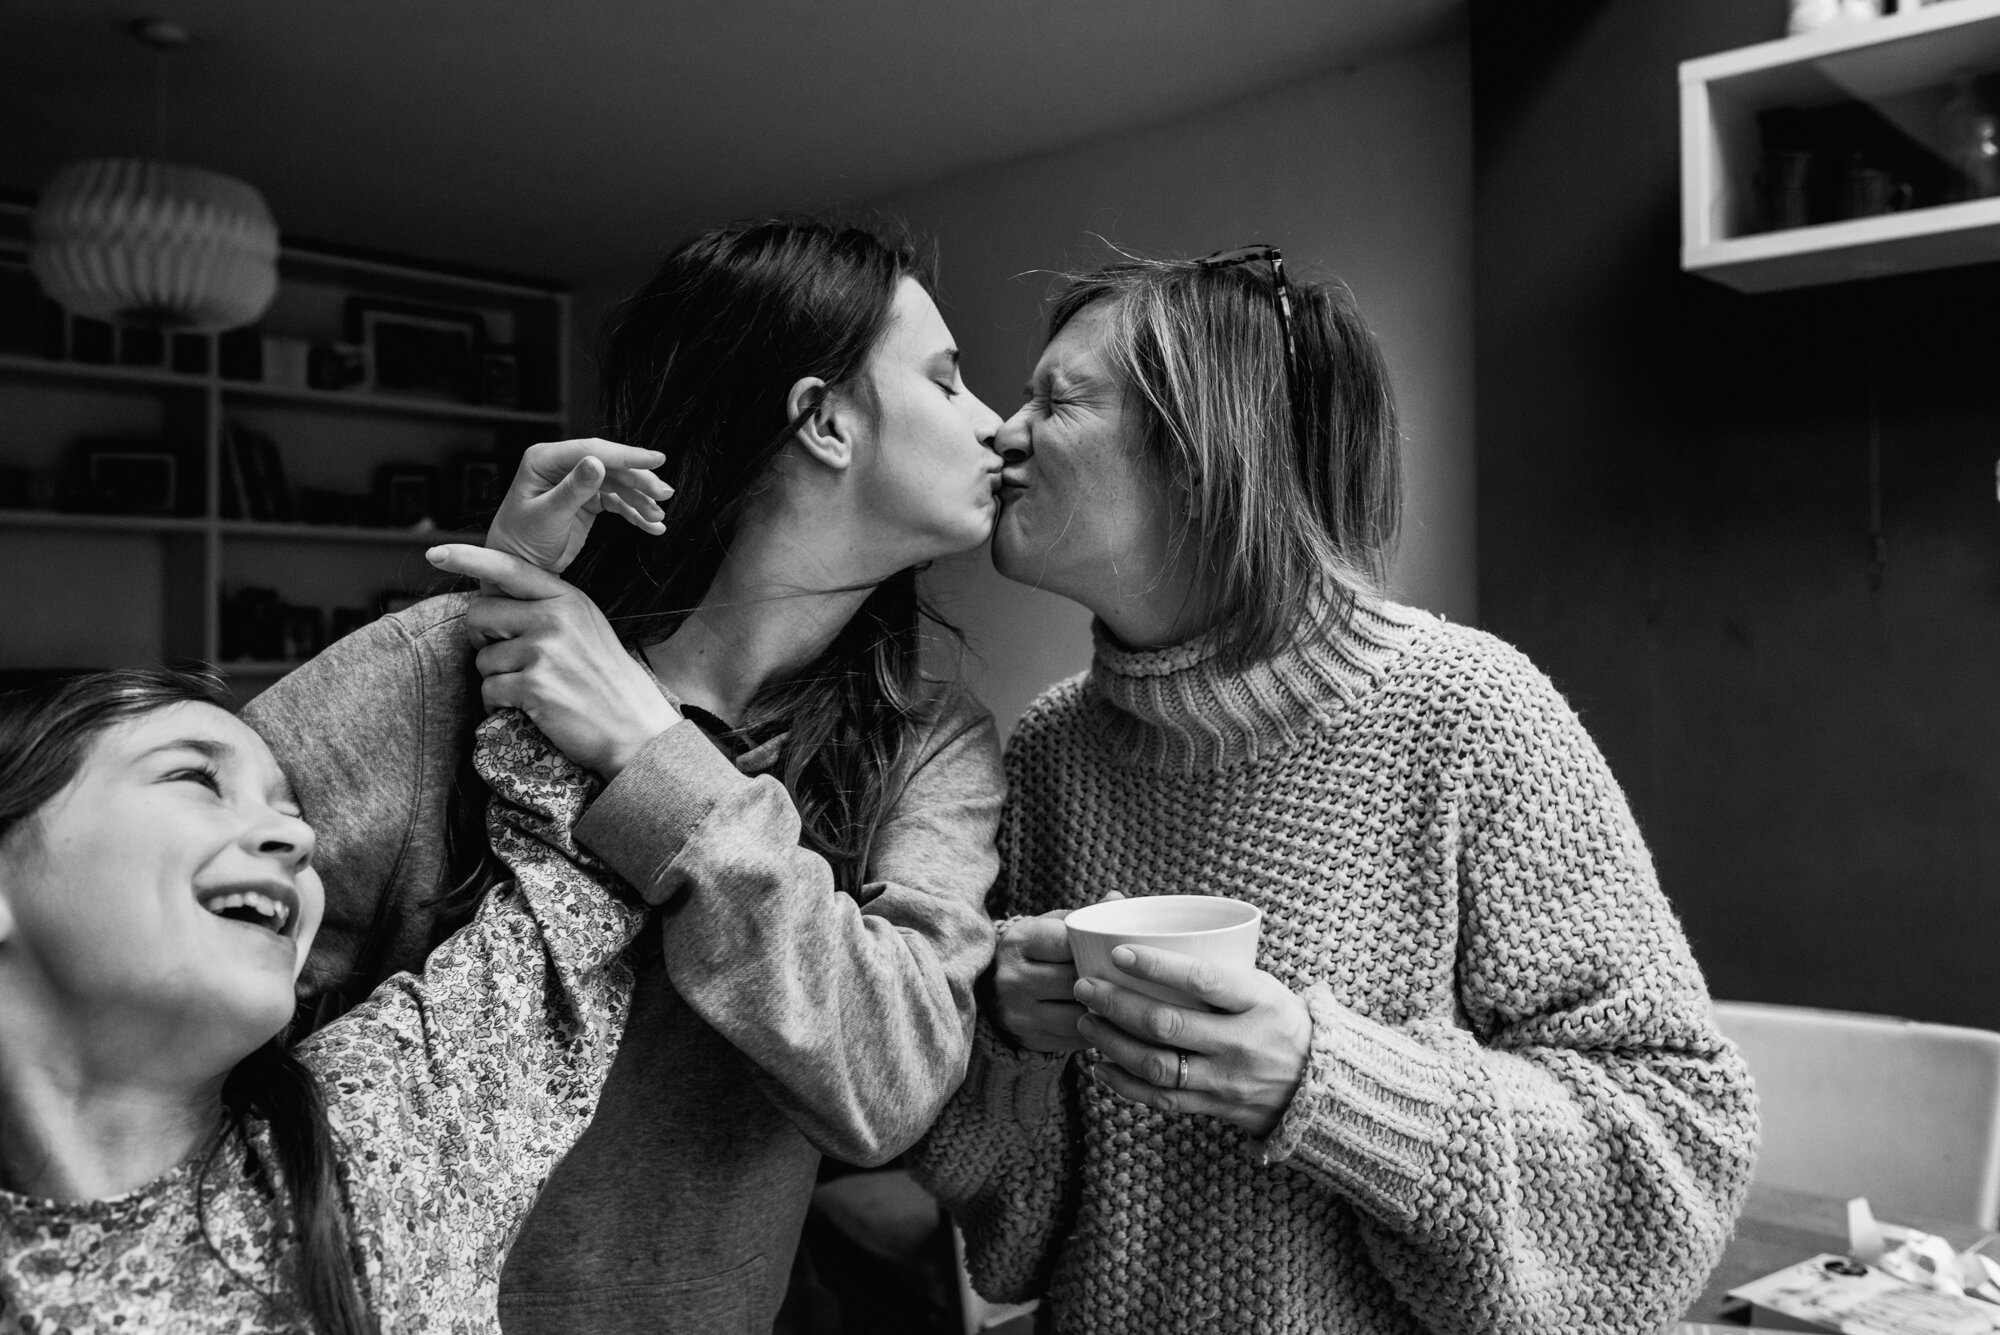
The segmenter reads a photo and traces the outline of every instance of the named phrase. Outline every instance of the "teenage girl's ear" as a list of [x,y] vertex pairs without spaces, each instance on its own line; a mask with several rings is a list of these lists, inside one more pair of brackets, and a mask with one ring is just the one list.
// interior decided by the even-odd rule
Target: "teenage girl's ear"
[[804,376],[792,386],[786,401],[787,420],[804,419],[794,438],[806,453],[824,465],[837,471],[845,471],[853,463],[856,429],[859,424],[856,412],[846,396],[837,393],[821,378]]

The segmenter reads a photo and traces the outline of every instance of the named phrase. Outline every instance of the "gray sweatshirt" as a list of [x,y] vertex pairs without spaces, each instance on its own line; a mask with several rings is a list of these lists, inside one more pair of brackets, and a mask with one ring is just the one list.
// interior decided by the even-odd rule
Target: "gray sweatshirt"
[[[525,1226],[501,1278],[501,1320],[508,1333],[768,1330],[781,1299],[821,1153],[866,1164],[892,1158],[921,1134],[964,1075],[974,1010],[973,983],[991,957],[993,931],[981,904],[998,871],[993,842],[1002,790],[994,726],[961,689],[938,687],[929,733],[912,774],[874,844],[861,896],[837,894],[826,862],[800,846],[798,813],[769,768],[777,750],[770,742],[731,761],[691,723],[656,737],[582,815],[575,838],[663,910],[660,931],[642,937],[631,1020],[591,1127],[557,1170]],[[328,910],[302,990],[309,1001],[415,967],[456,921],[440,902],[477,853],[446,833],[481,708],[458,598],[437,598],[345,638],[258,698],[245,713],[287,769],[317,835]]]

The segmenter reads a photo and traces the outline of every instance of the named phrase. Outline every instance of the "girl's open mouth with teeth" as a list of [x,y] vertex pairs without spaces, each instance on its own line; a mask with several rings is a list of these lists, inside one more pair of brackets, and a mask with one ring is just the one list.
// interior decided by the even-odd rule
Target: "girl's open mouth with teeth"
[[233,889],[204,898],[201,902],[204,909],[220,917],[267,929],[281,936],[289,936],[288,929],[295,916],[295,902],[290,892],[274,890]]

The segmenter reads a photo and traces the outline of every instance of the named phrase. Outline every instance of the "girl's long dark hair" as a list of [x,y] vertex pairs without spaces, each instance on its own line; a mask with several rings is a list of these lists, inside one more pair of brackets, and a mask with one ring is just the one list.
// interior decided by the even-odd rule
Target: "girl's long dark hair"
[[[298,1244],[297,1301],[322,1335],[373,1335],[377,1328],[361,1291],[331,1134],[317,1078],[285,1045],[282,1033],[237,1063],[225,1079],[222,1096],[230,1131],[241,1137],[244,1119],[254,1116],[267,1123],[291,1230]],[[175,705],[197,702],[231,710],[230,696],[218,676],[165,669],[103,671],[0,694],[0,840],[47,804],[77,775],[96,740],[111,726]],[[208,1172],[223,1141],[217,1140],[204,1157],[196,1185],[197,1208],[202,1209]],[[225,1267],[229,1264],[207,1235],[204,1216],[203,1239]]]
[[[811,411],[787,421],[786,395],[799,378],[818,377],[834,388],[851,387],[868,403],[864,365],[889,323],[892,304],[904,277],[930,285],[927,270],[911,245],[890,243],[869,230],[813,219],[781,218],[731,224],[707,232],[672,251],[649,282],[613,313],[600,354],[607,436],[668,455],[658,473],[676,488],[661,537],[646,536],[621,523],[599,522],[567,577],[594,600],[629,646],[645,647],[671,635],[708,590],[747,507],[780,452]],[[919,617],[938,619],[921,604],[914,570],[905,570],[876,586],[834,642],[802,673],[761,690],[745,719],[732,721],[750,743],[784,733],[777,771],[801,813],[804,844],[828,859],[840,890],[860,888],[874,832],[894,799],[923,724],[925,695],[919,665]]]

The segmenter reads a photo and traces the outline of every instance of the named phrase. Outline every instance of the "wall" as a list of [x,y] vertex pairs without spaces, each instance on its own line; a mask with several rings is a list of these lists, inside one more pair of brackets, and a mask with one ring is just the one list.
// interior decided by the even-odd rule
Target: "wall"
[[[944,312],[963,348],[968,381],[997,411],[1011,412],[1041,346],[1041,304],[1053,269],[1106,257],[1093,232],[1130,249],[1190,256],[1258,240],[1279,244],[1293,270],[1346,279],[1386,346],[1404,413],[1410,509],[1395,581],[1400,597],[1466,621],[1475,619],[1470,308],[1471,134],[1467,43],[1461,37],[1147,130],[976,172],[872,202],[936,237],[943,259]],[[1088,617],[1076,604],[999,579],[980,552],[939,564],[931,581],[949,615],[966,630],[974,653],[964,672],[1007,728],[1039,689],[1089,663]]]
[[[1476,0],[1474,10],[1479,599],[1485,625],[1524,648],[1571,695],[1627,789],[1716,994],[2000,1027],[2000,987],[1992,986],[2000,857],[2000,506],[1994,505],[1995,428],[2000,422],[2000,265],[1751,297],[1678,273],[1676,62],[1781,34],[1784,0]],[[1879,432],[1883,546],[1870,538],[1869,442]]]

